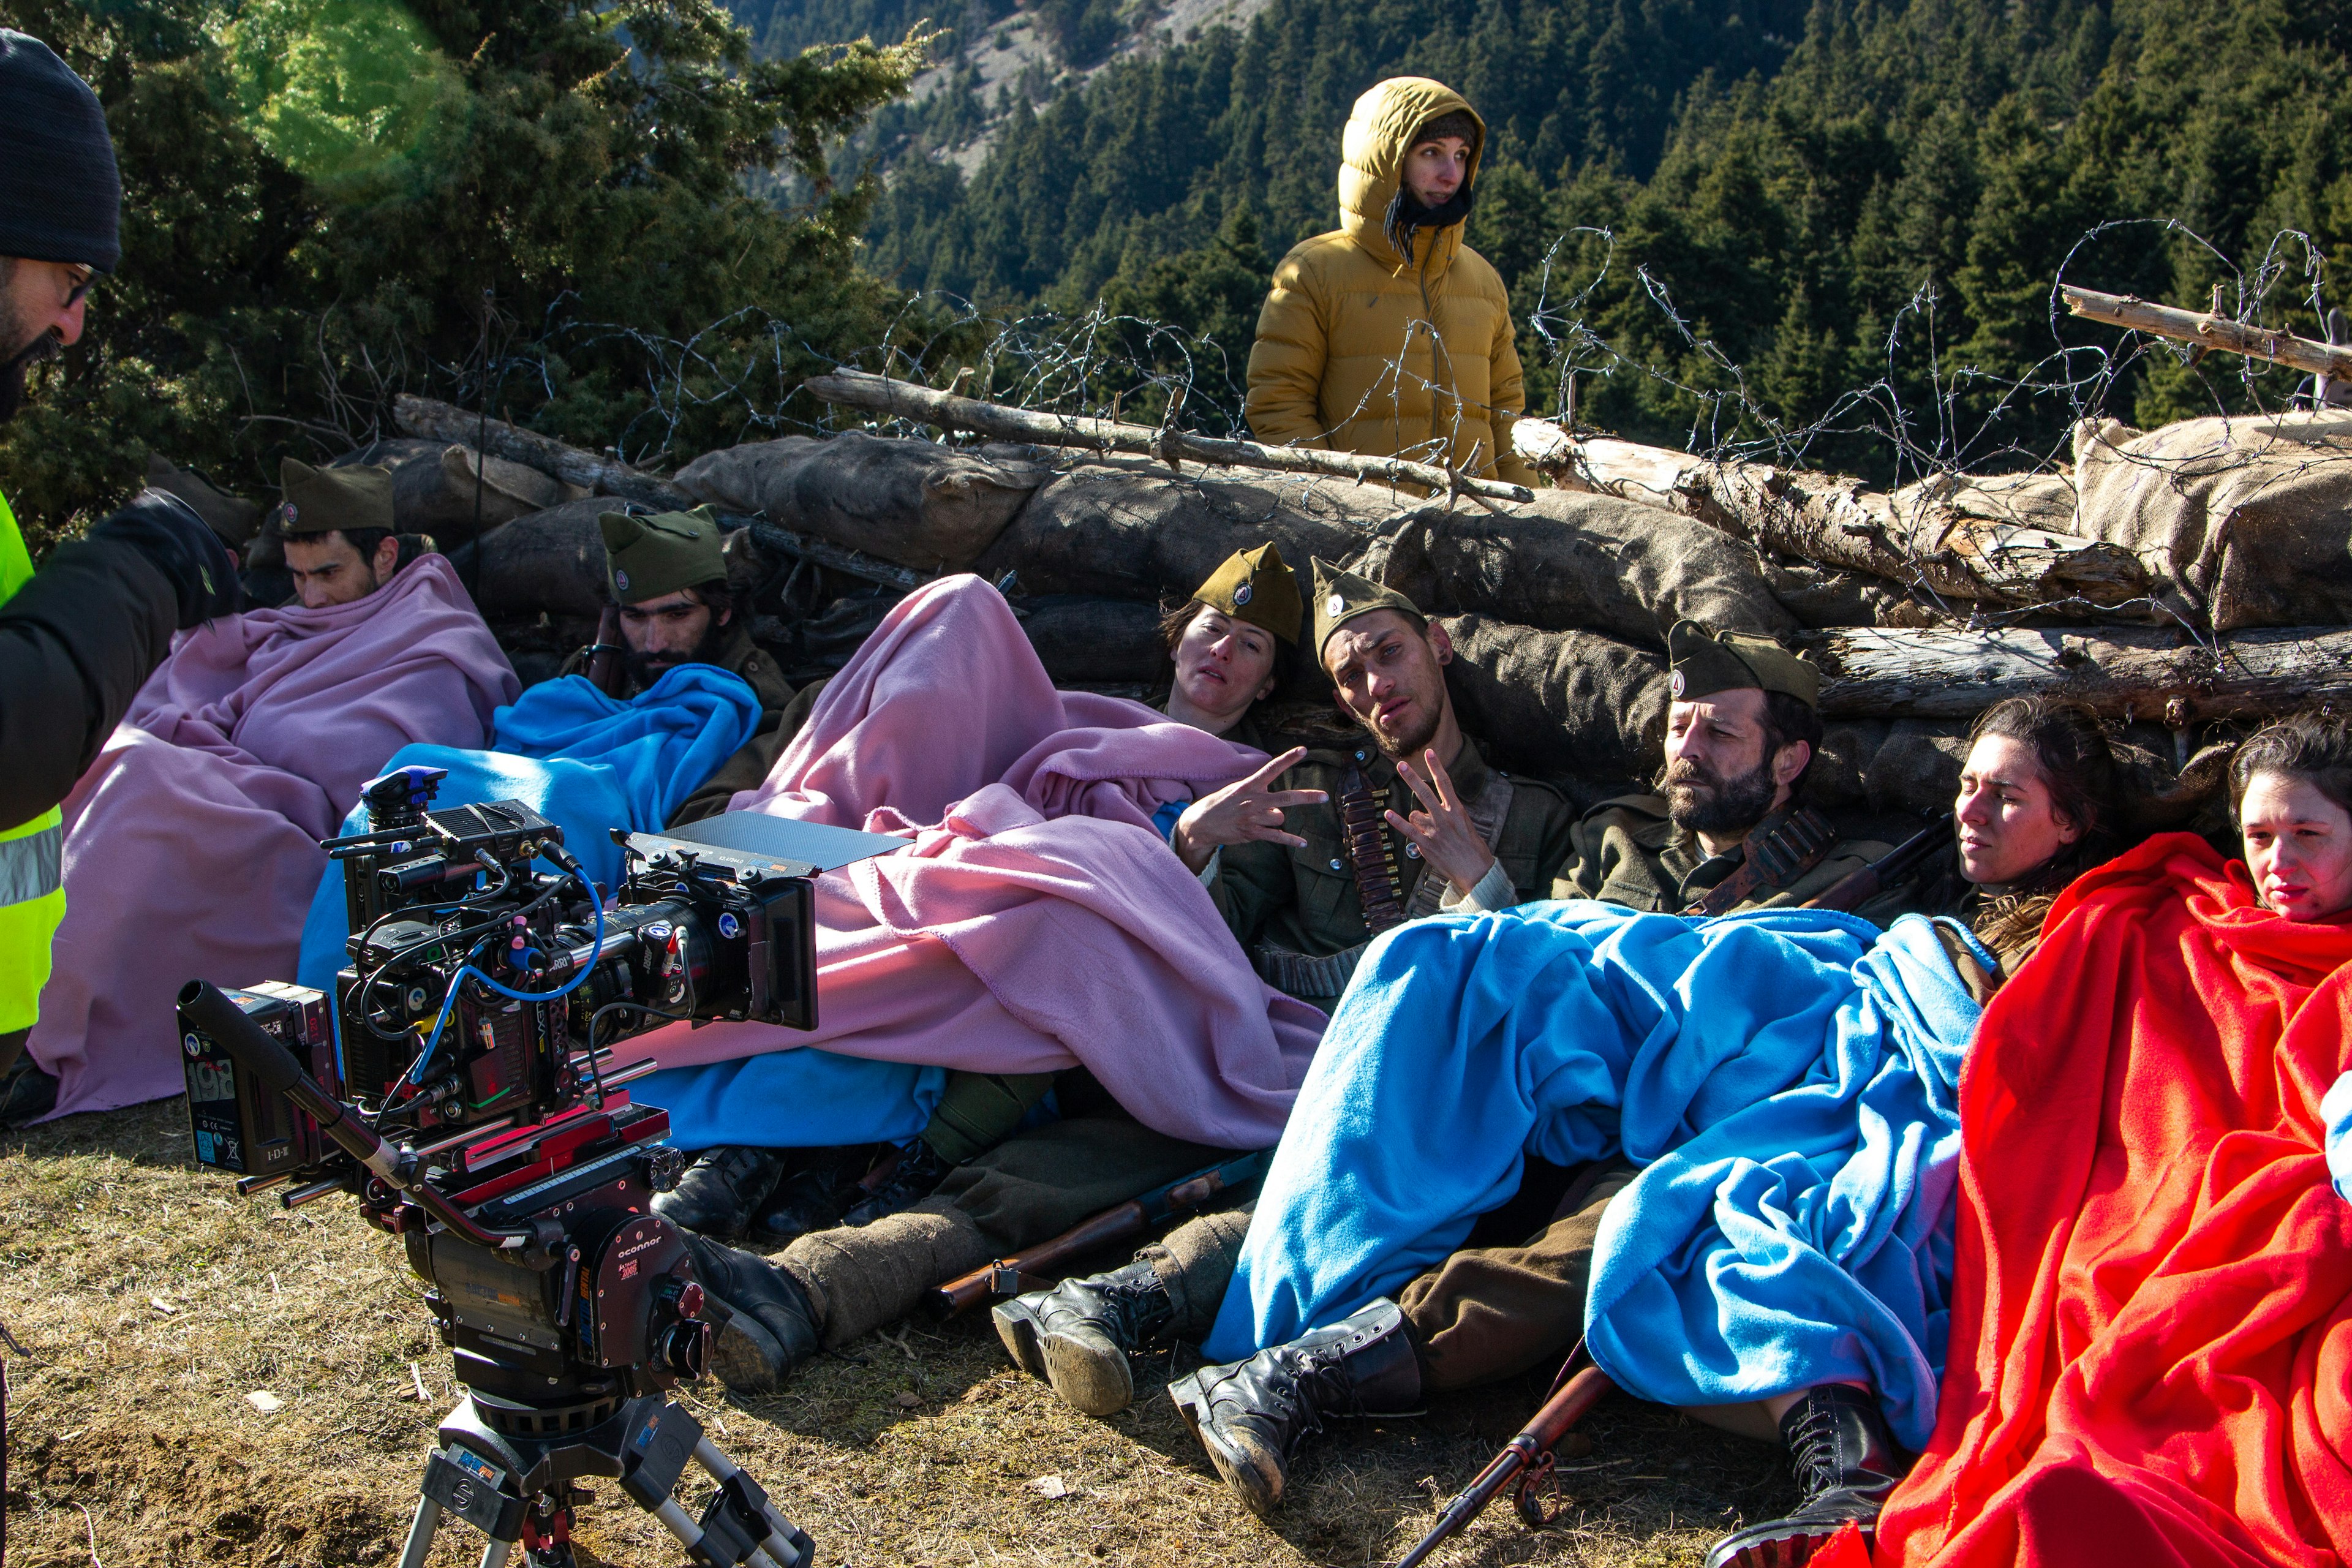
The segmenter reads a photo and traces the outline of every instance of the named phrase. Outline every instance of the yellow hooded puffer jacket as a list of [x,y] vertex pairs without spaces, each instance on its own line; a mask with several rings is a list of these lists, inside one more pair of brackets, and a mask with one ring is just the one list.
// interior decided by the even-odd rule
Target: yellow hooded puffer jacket
[[1281,261],[1259,319],[1248,366],[1247,421],[1265,442],[1445,462],[1473,474],[1532,485],[1536,479],[1513,452],[1509,434],[1525,404],[1506,286],[1492,265],[1464,243],[1462,223],[1412,231],[1413,255],[1401,255],[1382,228],[1414,132],[1440,114],[1466,111],[1477,127],[1465,178],[1475,183],[1485,138],[1485,125],[1464,98],[1428,78],[1397,78],[1379,83],[1358,100],[1346,130],[1339,186],[1341,227],[1299,243]]

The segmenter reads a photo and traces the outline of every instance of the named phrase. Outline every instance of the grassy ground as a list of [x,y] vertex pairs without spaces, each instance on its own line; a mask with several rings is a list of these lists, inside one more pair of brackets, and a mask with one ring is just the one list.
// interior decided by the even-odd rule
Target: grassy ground
[[[435,1422],[455,1398],[446,1359],[396,1247],[333,1196],[294,1213],[234,1197],[228,1179],[194,1168],[180,1101],[0,1136],[0,1322],[8,1331],[7,1562],[31,1568],[220,1564],[363,1565],[395,1560]],[[983,1316],[935,1330],[908,1325],[802,1371],[782,1396],[741,1406],[688,1394],[729,1450],[816,1540],[820,1564],[972,1568],[984,1564],[1181,1563],[1192,1568],[1369,1564],[1393,1560],[1534,1407],[1540,1382],[1436,1400],[1425,1416],[1343,1427],[1300,1465],[1284,1519],[1260,1524],[1227,1495],[1163,1395],[1105,1422],[1075,1415],[1008,1365]],[[1562,1523],[1531,1534],[1500,1505],[1437,1558],[1442,1564],[1692,1565],[1735,1519],[1768,1517],[1791,1495],[1772,1451],[1612,1395],[1586,1423],[1591,1451],[1564,1460]],[[683,1561],[668,1536],[607,1486],[580,1522],[583,1561],[652,1567]],[[480,1540],[457,1526],[444,1530],[435,1564],[473,1563]],[[282,1403],[270,1414],[247,1397],[258,1392]]]

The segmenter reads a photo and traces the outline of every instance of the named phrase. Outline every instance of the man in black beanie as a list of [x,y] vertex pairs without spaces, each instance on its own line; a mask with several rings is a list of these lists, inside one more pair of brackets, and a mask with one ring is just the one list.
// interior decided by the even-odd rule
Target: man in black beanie
[[[63,913],[61,803],[170,646],[173,633],[239,606],[235,557],[186,503],[151,489],[55,552],[37,574],[5,496],[0,496],[0,1128],[46,1112],[56,1084],[20,1056],[49,969],[49,940]],[[40,40],[0,27],[0,421],[17,411],[30,368],[79,339],[89,284],[119,265],[120,180],[103,110],[92,90]]]

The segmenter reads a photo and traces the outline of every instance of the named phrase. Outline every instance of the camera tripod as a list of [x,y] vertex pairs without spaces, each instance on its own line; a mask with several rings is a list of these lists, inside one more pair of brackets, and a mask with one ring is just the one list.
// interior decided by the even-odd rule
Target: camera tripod
[[[442,1424],[421,1485],[421,1497],[398,1568],[421,1568],[445,1514],[454,1514],[490,1537],[479,1568],[504,1568],[516,1544],[523,1544],[530,1568],[571,1568],[575,1561],[569,1541],[572,1507],[590,1499],[574,1482],[594,1477],[616,1479],[626,1496],[662,1521],[699,1568],[808,1568],[814,1557],[812,1541],[772,1506],[762,1488],[717,1447],[690,1413],[657,1392],[629,1398],[557,1407],[526,1406],[470,1394]],[[718,1481],[717,1492],[698,1522],[671,1495],[690,1459]]]

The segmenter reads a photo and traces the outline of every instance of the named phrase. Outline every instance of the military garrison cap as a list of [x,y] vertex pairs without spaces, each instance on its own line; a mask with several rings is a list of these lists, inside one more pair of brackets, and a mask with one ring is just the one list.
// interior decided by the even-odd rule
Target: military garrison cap
[[1276,545],[1268,543],[1252,551],[1237,552],[1226,559],[1200,587],[1194,597],[1202,603],[1265,630],[1289,644],[1297,645],[1304,609],[1296,579]]
[[1792,696],[1810,708],[1817,708],[1821,679],[1819,668],[1767,637],[1713,632],[1698,622],[1686,619],[1676,622],[1668,632],[1667,644],[1671,668],[1671,693],[1674,700],[1693,701],[1724,690],[1758,689]]
[[600,514],[599,522],[606,552],[610,579],[616,600],[623,605],[637,604],[727,577],[718,521],[707,508],[640,516],[614,512]]
[[394,530],[393,476],[388,468],[374,466],[316,468],[289,457],[281,463],[281,488],[284,498],[276,514],[280,531],[287,537],[310,536],[336,531],[350,531],[372,529]]
[[1370,612],[1388,609],[1423,619],[1421,610],[1401,593],[1339,568],[1318,558],[1313,558],[1314,596],[1311,611],[1313,648],[1319,662],[1323,645],[1332,632],[1346,622]]

